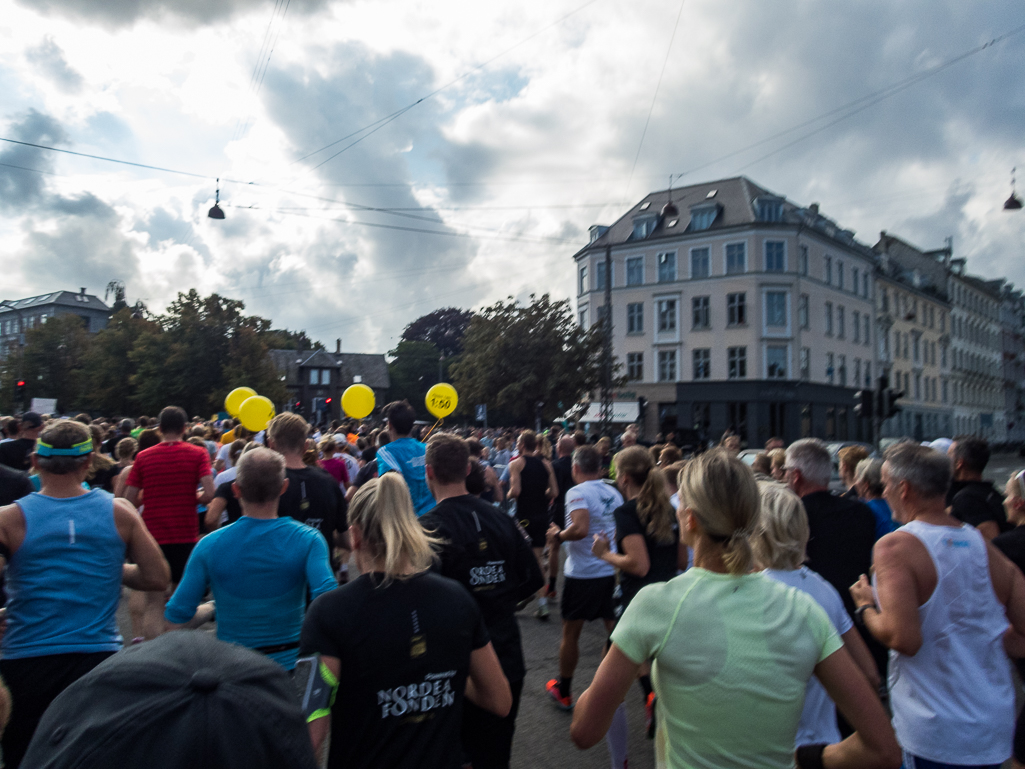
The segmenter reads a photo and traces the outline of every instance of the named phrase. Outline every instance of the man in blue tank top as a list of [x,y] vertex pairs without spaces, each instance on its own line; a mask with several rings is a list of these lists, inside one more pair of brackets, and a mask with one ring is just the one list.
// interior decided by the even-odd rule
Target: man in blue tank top
[[31,459],[41,479],[41,490],[0,509],[0,556],[7,564],[7,630],[0,644],[0,671],[11,692],[13,703],[12,719],[2,737],[3,758],[7,769],[18,767],[42,715],[50,703],[65,688],[122,647],[115,617],[123,585],[136,590],[164,590],[171,574],[162,553],[131,503],[102,491],[82,488],[91,465],[92,441],[88,427],[75,421],[63,420],[44,428]]

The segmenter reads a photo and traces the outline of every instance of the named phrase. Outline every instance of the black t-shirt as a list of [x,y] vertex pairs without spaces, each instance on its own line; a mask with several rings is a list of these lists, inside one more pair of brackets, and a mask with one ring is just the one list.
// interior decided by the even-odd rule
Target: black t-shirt
[[1025,574],[1025,526],[1018,526],[1007,532],[999,535],[992,540],[992,544],[996,547],[1006,556]]
[[378,477],[378,469],[376,459],[367,462],[359,469],[353,482],[353,484],[357,489],[374,478]]
[[115,464],[113,464],[108,467],[96,471],[91,479],[88,479],[87,482],[91,489],[101,489],[113,493],[114,487],[114,482],[123,468]]
[[552,461],[552,466],[558,488],[558,494],[554,501],[553,518],[557,522],[565,520],[565,497],[568,489],[575,485],[572,476],[572,456],[558,458]]
[[469,589],[479,606],[497,655],[508,680],[517,682],[525,676],[519,625],[515,615],[517,603],[535,593],[545,583],[530,545],[512,519],[470,494],[444,500],[419,519],[422,526],[443,542],[437,549],[439,560],[435,569],[444,576],[454,579]]
[[19,471],[28,471],[31,467],[30,455],[35,450],[36,439],[20,438],[0,443],[0,463]]
[[524,464],[520,474],[520,493],[517,499],[517,517],[522,520],[531,520],[548,517],[548,502],[547,493],[549,478],[548,469],[543,458],[536,455],[523,455]]
[[241,517],[242,511],[240,502],[236,497],[233,491],[234,480],[229,480],[219,485],[216,490],[215,494],[215,498],[219,498],[224,500],[226,504],[225,509],[227,524],[233,523]]
[[279,517],[288,516],[319,530],[325,537],[330,548],[334,544],[333,535],[335,531],[344,533],[347,529],[347,503],[338,483],[328,472],[316,467],[307,467],[300,469],[285,469],[289,484],[279,503]]
[[25,473],[0,465],[0,506],[8,505],[21,498],[34,492],[34,487]]
[[844,498],[827,491],[818,491],[802,497],[808,519],[810,535],[807,547],[807,566],[827,580],[839,593],[848,612],[853,613],[855,607],[848,588],[859,579],[861,574],[869,574],[872,561],[872,550],[875,540],[875,518],[870,508],[860,501]]
[[953,481],[948,497],[952,515],[962,522],[978,527],[979,524],[989,521],[996,522],[1001,531],[1007,530],[1006,513],[1003,506],[1003,498],[990,481]]
[[461,766],[461,711],[471,652],[488,644],[489,638],[478,605],[460,583],[429,572],[381,586],[381,574],[363,576],[314,600],[307,612],[301,635],[301,654],[317,653],[340,659],[340,689],[332,709],[329,769],[456,769]]
[[624,609],[642,587],[651,583],[668,581],[675,576],[678,570],[678,551],[679,531],[678,524],[673,515],[673,541],[667,544],[659,544],[646,532],[646,526],[640,521],[636,499],[624,503],[614,511],[616,530],[616,545],[619,553],[624,555],[623,540],[626,536],[637,534],[643,536],[648,555],[650,566],[649,571],[643,578],[620,571],[619,582],[621,587]]

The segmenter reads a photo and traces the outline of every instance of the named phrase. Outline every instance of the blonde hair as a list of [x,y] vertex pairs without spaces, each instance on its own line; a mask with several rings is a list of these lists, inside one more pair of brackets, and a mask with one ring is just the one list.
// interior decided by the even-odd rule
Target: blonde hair
[[809,526],[806,511],[800,498],[790,490],[775,484],[760,484],[761,509],[752,543],[754,554],[761,567],[771,569],[790,570],[799,569],[805,560],[806,548],[809,537]]
[[786,455],[786,451],[780,447],[767,452],[771,462],[771,467],[774,472],[777,468],[785,467]]
[[[408,487],[400,474],[389,472],[364,484],[353,497],[348,513],[349,524],[360,527],[362,546],[368,556],[376,560],[383,560],[384,586],[396,579],[402,579],[427,570],[435,560],[432,545],[439,542],[427,534],[416,519]],[[412,574],[402,574],[402,568],[407,561]]]
[[691,511],[708,537],[723,548],[723,561],[728,573],[736,575],[745,574],[751,570],[753,561],[750,539],[758,519],[760,504],[758,487],[750,468],[740,460],[722,448],[706,452],[689,462],[680,473],[678,480],[679,493],[682,504]]
[[633,446],[620,451],[615,457],[616,477],[627,477],[640,488],[637,500],[637,515],[647,534],[659,544],[668,544],[673,542],[673,526],[675,519],[675,514],[670,503],[665,481],[661,472],[655,465],[649,451],[639,446]]

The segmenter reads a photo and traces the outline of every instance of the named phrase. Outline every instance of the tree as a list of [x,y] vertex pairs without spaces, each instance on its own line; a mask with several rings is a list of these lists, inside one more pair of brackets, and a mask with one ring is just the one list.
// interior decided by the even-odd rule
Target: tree
[[422,413],[425,407],[425,396],[430,387],[438,381],[439,352],[435,345],[422,341],[400,341],[395,349],[388,353],[395,358],[389,364],[389,374],[391,385],[388,392],[388,401],[407,399],[415,409]]
[[459,394],[460,410],[469,414],[474,404],[488,404],[489,418],[498,423],[533,424],[538,403],[542,402],[541,415],[547,421],[555,419],[584,395],[600,386],[602,339],[598,325],[586,332],[575,322],[567,300],[554,301],[546,294],[539,298],[531,295],[529,305],[521,306],[511,296],[507,302],[499,302],[474,316],[464,337],[462,356],[452,367],[453,383]]
[[474,316],[473,312],[452,308],[443,308],[422,316],[408,325],[402,333],[401,339],[408,342],[429,342],[446,358],[454,357],[461,352],[464,335]]
[[135,413],[136,404],[131,383],[137,369],[137,364],[132,353],[140,337],[145,334],[160,333],[159,326],[136,308],[125,306],[112,315],[106,327],[94,336],[85,357],[85,383],[86,400],[92,409],[96,409],[109,416],[122,416]]
[[309,338],[305,331],[293,331],[286,329],[271,329],[262,335],[263,340],[269,349],[284,349],[301,351],[308,350],[323,350],[325,345]]
[[49,318],[47,322],[26,331],[26,343],[22,353],[22,377],[26,383],[26,404],[34,397],[57,398],[58,409],[64,412],[80,409],[88,405],[83,398],[83,375],[84,363],[91,339],[79,316],[67,314]]

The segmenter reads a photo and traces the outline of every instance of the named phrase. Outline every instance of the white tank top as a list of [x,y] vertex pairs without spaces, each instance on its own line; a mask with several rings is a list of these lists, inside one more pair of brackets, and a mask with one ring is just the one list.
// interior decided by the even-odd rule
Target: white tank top
[[896,737],[905,751],[928,760],[957,764],[999,764],[1011,756],[1014,729],[1015,703],[1010,663],[1003,646],[1003,636],[1009,624],[992,587],[985,541],[976,529],[967,525],[955,528],[913,521],[898,529],[916,536],[928,550],[937,573],[937,586],[928,600],[919,608],[923,645],[913,657],[890,650],[889,685]]

